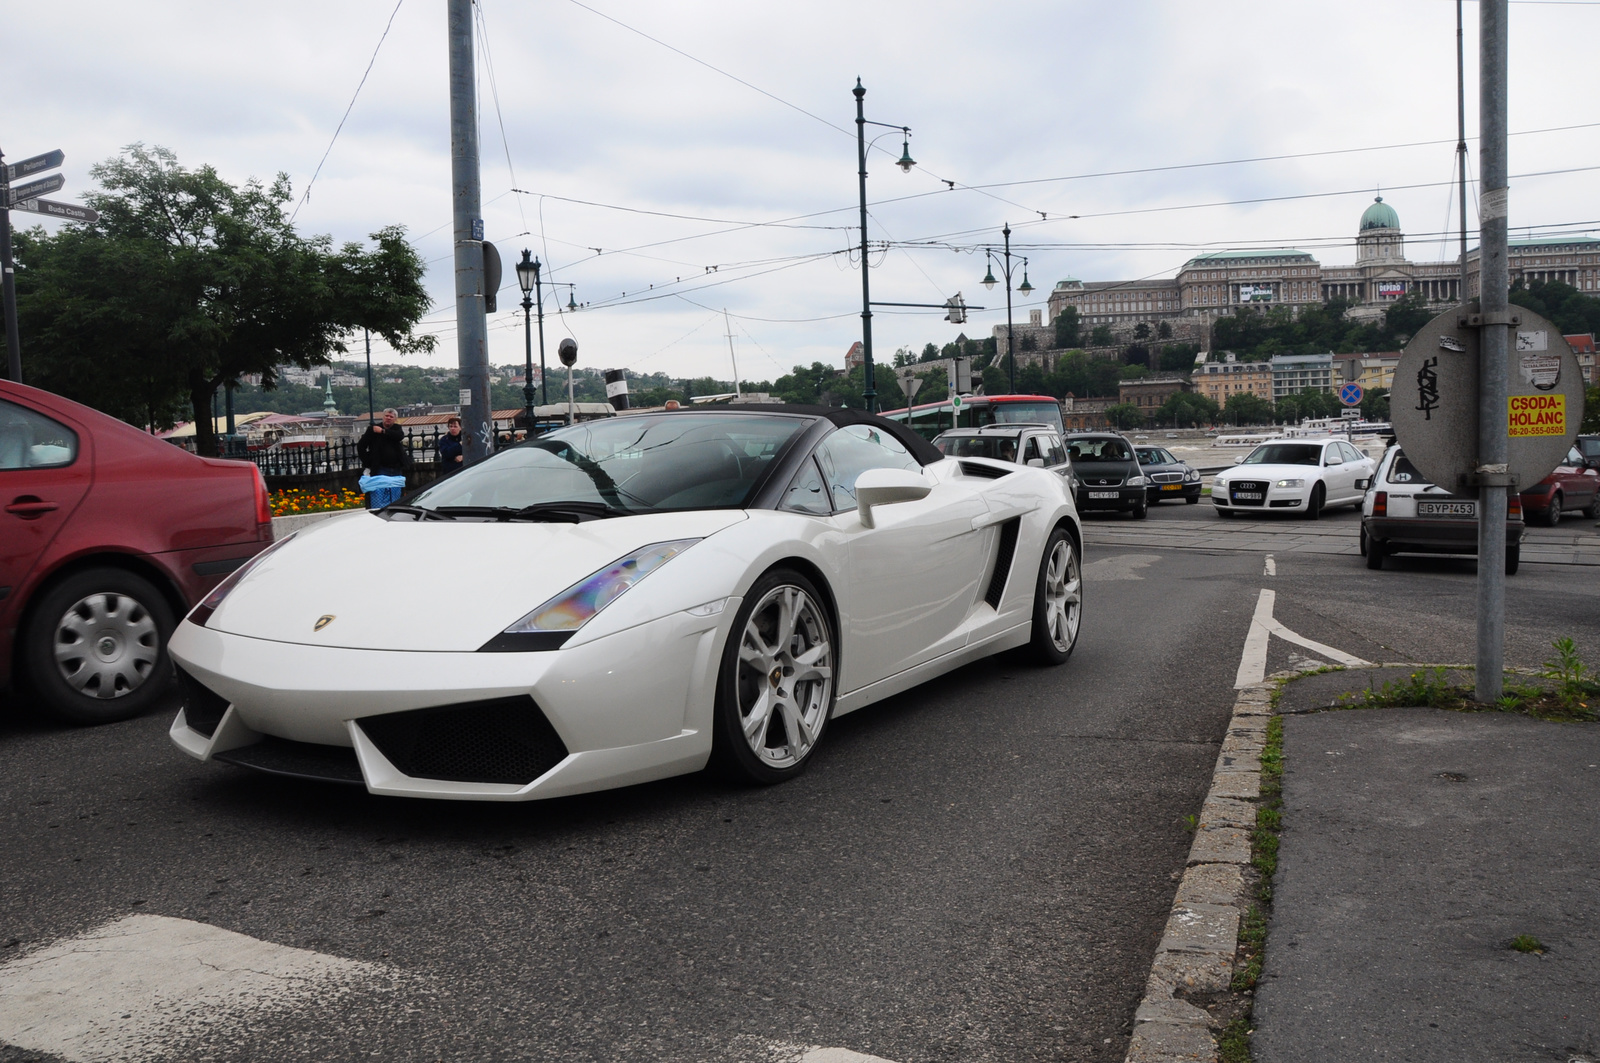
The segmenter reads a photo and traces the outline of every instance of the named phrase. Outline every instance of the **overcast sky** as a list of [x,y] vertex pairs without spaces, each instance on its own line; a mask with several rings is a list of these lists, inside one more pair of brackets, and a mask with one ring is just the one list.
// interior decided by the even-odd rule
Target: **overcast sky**
[[[1454,258],[1455,4],[1452,0],[1151,0],[964,3],[816,0],[800,4],[721,0],[482,0],[478,61],[484,219],[508,267],[499,312],[490,318],[490,361],[521,361],[523,334],[512,263],[527,246],[587,309],[546,319],[547,343],[575,335],[582,365],[728,377],[727,309],[742,376],[760,380],[816,360],[838,365],[861,329],[853,84],[863,79],[868,120],[910,126],[915,170],[899,171],[900,134],[884,136],[869,162],[870,239],[895,242],[870,262],[873,299],[938,304],[956,293],[987,307],[963,328],[978,337],[1005,319],[1003,290],[983,291],[984,253],[1008,220],[1036,293],[1013,311],[1024,322],[1058,280],[1168,277],[1199,251],[1267,244],[1308,249],[1327,265],[1353,262],[1356,221],[1378,188],[1399,213],[1413,262]],[[276,0],[272,3],[59,0],[8,10],[0,43],[1,145],[11,161],[56,147],[66,150],[66,201],[90,188],[89,167],[134,141],[169,147],[186,166],[212,165],[233,182],[287,172],[299,198],[328,151],[296,222],[302,231],[355,240],[386,224],[405,224],[429,265],[437,364],[455,364],[445,0]],[[1600,3],[1512,1],[1510,115],[1512,175],[1575,168],[1580,172],[1512,180],[1512,235],[1597,231],[1600,113],[1590,82]],[[882,310],[873,317],[877,356],[956,337],[941,312]],[[1467,3],[1468,135],[1476,134],[1477,3]],[[393,22],[331,152],[328,145],[392,16]],[[1194,167],[1287,154],[1297,158]]]

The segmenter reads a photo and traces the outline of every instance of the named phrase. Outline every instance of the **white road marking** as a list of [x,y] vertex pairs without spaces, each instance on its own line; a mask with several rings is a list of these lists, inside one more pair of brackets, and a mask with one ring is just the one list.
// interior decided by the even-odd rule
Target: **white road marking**
[[1273,555],[1269,554],[1265,556],[1264,567],[1264,576],[1275,576],[1276,572],[1275,561]]
[[893,1063],[887,1059],[842,1048],[801,1045],[772,1041],[767,1047],[771,1059],[783,1063]]
[[1272,634],[1348,667],[1370,667],[1373,663],[1302,636],[1288,629],[1272,616],[1276,592],[1262,588],[1245,643],[1236,677],[1235,689],[1241,689],[1264,681],[1268,644]]
[[1138,572],[1160,560],[1160,555],[1125,554],[1106,558],[1083,566],[1083,578],[1090,582],[1102,582],[1132,580],[1141,580],[1145,578]]
[[0,966],[0,1042],[82,1063],[169,1058],[188,1037],[266,1012],[280,1011],[317,999],[326,999],[388,976],[385,967],[274,944],[193,921],[144,914],[122,918],[23,955]]

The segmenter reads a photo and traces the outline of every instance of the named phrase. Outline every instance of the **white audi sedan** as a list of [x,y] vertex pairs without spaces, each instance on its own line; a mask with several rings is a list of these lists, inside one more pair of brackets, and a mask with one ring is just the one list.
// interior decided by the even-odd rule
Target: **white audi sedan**
[[1064,664],[1078,637],[1082,605],[1081,536],[1069,486],[1051,471],[977,458],[949,458],[903,426],[850,409],[744,406],[635,415],[577,424],[503,451],[383,510],[336,517],[277,542],[227,579],[180,624],[170,643],[186,698],[169,735],[189,755],[282,775],[350,782],[384,795],[522,801],[626,785],[716,766],[736,780],[780,783],[808,765],[833,716],[853,711],[992,653],[1022,647],[1043,664]]
[[1232,518],[1236,513],[1257,514],[1270,511],[1301,514],[1315,520],[1328,506],[1345,505],[1361,506],[1365,485],[1357,483],[1371,478],[1377,463],[1343,439],[1276,440],[1261,444],[1239,464],[1215,475],[1211,497],[1218,515]]

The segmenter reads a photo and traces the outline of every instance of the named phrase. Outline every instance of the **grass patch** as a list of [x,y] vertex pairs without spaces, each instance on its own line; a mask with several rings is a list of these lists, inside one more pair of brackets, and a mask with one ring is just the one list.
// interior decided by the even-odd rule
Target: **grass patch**
[[1218,1035],[1219,1063],[1253,1063],[1249,1045],[1249,1036],[1253,1031],[1248,1017],[1238,1017],[1231,1021]]
[[1502,695],[1492,705],[1474,701],[1472,688],[1450,683],[1447,668],[1423,668],[1402,679],[1386,681],[1381,687],[1341,695],[1341,706],[1357,708],[1426,707],[1458,711],[1497,711],[1521,714],[1556,722],[1592,722],[1600,718],[1600,681],[1579,656],[1575,642],[1570,637],[1553,640],[1554,655],[1530,683],[1526,675],[1506,673]]
[[1527,954],[1543,954],[1546,950],[1544,945],[1536,938],[1530,935],[1523,934],[1515,937],[1510,941],[1509,946],[1512,950]]
[[1253,1031],[1251,1020],[1253,993],[1262,975],[1267,929],[1273,895],[1273,880],[1277,867],[1279,832],[1282,819],[1283,727],[1282,716],[1274,716],[1268,722],[1261,762],[1261,788],[1256,810],[1256,821],[1251,833],[1253,880],[1250,885],[1251,901],[1241,920],[1230,989],[1242,1003],[1242,1012],[1229,1021],[1217,1036],[1220,1063],[1252,1063],[1249,1038]]

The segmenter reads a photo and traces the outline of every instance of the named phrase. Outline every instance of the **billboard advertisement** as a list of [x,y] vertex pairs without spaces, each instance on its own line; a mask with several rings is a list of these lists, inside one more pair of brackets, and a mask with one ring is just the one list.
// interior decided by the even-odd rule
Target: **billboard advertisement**
[[1271,301],[1274,297],[1274,289],[1269,285],[1262,285],[1240,284],[1239,289],[1239,302],[1264,302]]
[[1403,297],[1406,293],[1406,286],[1404,282],[1390,281],[1380,281],[1377,285],[1377,293],[1379,298],[1396,298]]

